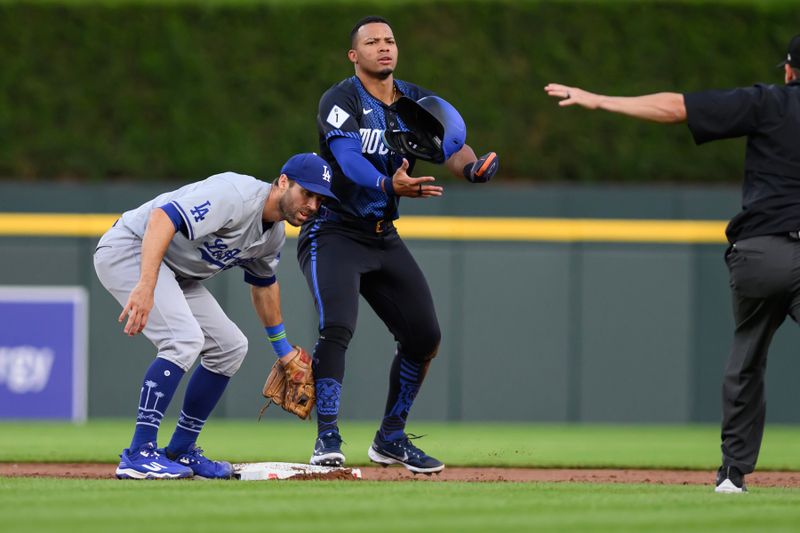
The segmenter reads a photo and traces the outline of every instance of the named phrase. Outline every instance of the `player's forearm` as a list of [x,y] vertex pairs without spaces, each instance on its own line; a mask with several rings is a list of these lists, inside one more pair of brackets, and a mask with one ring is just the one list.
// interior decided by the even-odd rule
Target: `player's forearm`
[[467,164],[475,162],[477,158],[476,154],[470,146],[465,144],[459,151],[451,156],[445,163],[446,166],[454,176],[460,177],[460,178],[464,176],[464,168]]
[[256,313],[261,321],[263,326],[270,327],[283,323],[280,302],[280,293],[279,284],[276,282],[268,286],[251,286],[251,298]]
[[666,92],[634,97],[623,97],[601,96],[598,108],[608,111],[622,114],[641,119],[664,123],[677,123],[686,121],[686,110],[683,94]]
[[159,269],[170,243],[176,232],[172,221],[162,209],[158,208],[152,211],[142,242],[142,256],[139,283],[154,287],[156,283]]
[[378,171],[369,160],[362,155],[360,142],[352,138],[338,137],[329,142],[330,148],[340,167],[347,178],[360,186],[382,191],[388,194],[393,194],[391,187],[391,179]]
[[291,359],[298,351],[288,342],[286,331],[283,325],[282,315],[280,307],[280,291],[279,286],[277,282],[267,286],[251,286],[251,297],[255,310],[265,329],[276,355],[285,363]]

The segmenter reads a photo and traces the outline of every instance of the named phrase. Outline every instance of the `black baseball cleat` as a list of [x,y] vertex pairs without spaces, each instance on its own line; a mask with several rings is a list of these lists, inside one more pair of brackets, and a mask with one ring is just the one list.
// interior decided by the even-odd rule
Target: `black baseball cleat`
[[334,431],[329,431],[318,436],[315,445],[314,451],[309,461],[311,465],[338,467],[344,466],[345,457],[341,450],[342,439],[338,432]]
[[371,461],[386,466],[393,464],[400,464],[414,473],[432,474],[442,471],[445,466],[442,462],[426,454],[420,449],[413,445],[409,440],[419,438],[413,435],[404,435],[401,439],[393,441],[382,440],[379,431],[368,451],[368,455]]
[[716,485],[715,492],[720,493],[745,493],[747,490],[744,480],[744,474],[737,468],[733,466],[726,466],[722,465],[718,470],[716,478]]

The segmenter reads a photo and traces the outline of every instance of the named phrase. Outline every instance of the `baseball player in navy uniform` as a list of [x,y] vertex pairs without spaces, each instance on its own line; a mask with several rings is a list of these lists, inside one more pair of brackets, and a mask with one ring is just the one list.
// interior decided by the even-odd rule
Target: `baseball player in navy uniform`
[[696,144],[727,138],[747,137],[742,209],[729,223],[725,233],[730,243],[725,256],[730,275],[735,326],[734,338],[723,381],[722,464],[716,473],[716,493],[746,493],[744,476],[754,471],[762,439],[765,420],[764,380],[768,348],[774,333],[787,317],[800,321],[800,161],[800,38],[798,34],[790,43],[787,58],[778,66],[784,70],[784,85],[757,84],[749,87],[682,94],[669,92],[633,97],[610,97],[559,84],[550,84],[545,87],[547,94],[561,99],[560,106],[578,105],[590,109],[601,109],[642,119],[666,123],[687,122]]
[[[126,212],[100,239],[93,259],[100,282],[124,307],[118,321],[127,320],[123,331],[130,336],[142,333],[157,347],[157,357],[146,371],[139,397],[135,430],[130,446],[122,451],[116,474],[119,479],[210,478],[230,478],[233,470],[228,462],[208,460],[196,444],[197,437],[224,391],[231,376],[238,370],[248,350],[247,338],[228,317],[201,281],[233,267],[241,268],[250,287],[254,307],[267,332],[277,356],[286,362],[298,352],[288,343],[282,320],[276,271],[285,237],[284,220],[297,227],[315,215],[323,198],[336,199],[330,189],[332,174],[329,164],[315,154],[298,154],[289,159],[271,185],[248,175],[226,172],[163,194],[136,209]],[[190,378],[176,428],[166,448],[157,448],[157,434],[162,418],[183,375],[188,372],[199,356],[200,362]]]
[[303,224],[298,244],[298,257],[318,310],[320,335],[314,351],[314,372],[316,383],[318,435],[310,463],[335,466],[344,464],[338,421],[345,366],[345,354],[356,326],[359,295],[363,296],[397,341],[384,417],[368,453],[371,460],[384,465],[401,464],[413,472],[432,473],[441,471],[445,465],[414,445],[405,431],[406,419],[440,343],[440,330],[429,288],[424,275],[394,228],[400,197],[423,198],[439,197],[444,191],[431,176],[410,177],[417,157],[444,164],[454,173],[473,182],[487,182],[497,171],[498,159],[494,152],[477,159],[472,149],[464,144],[466,129],[460,116],[447,102],[416,85],[393,78],[399,50],[389,23],[381,17],[368,17],[358,21],[352,31],[348,57],[355,67],[355,75],[336,84],[322,95],[319,106],[318,123],[321,156],[333,166],[333,190],[339,201],[327,201],[315,220]]

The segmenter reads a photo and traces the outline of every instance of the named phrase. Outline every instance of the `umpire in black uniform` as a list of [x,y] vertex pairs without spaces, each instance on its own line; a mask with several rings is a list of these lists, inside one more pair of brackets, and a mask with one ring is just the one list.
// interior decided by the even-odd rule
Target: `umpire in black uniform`
[[785,85],[757,84],[751,87],[690,93],[660,93],[635,97],[612,97],[595,94],[573,87],[551,83],[544,88],[547,94],[561,99],[559,106],[577,105],[590,109],[599,109],[663,123],[687,122],[696,143],[747,136],[747,143],[741,212],[730,221],[726,233],[730,244],[724,256],[729,269],[735,324],[735,334],[723,382],[722,463],[716,477],[716,492],[745,493],[744,476],[754,470],[762,440],[765,417],[764,378],[769,345],[775,332],[788,315],[800,322],[800,160],[800,38],[799,34],[790,41],[786,59],[778,65],[784,72]]

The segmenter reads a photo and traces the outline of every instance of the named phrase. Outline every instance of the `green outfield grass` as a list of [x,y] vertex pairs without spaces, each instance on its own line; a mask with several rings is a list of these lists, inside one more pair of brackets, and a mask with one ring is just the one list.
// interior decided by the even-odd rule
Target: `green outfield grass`
[[[419,442],[420,447],[452,466],[615,467],[693,469],[716,469],[719,461],[719,429],[716,425],[648,426],[532,424],[457,424],[411,423],[408,431],[428,435]],[[0,461],[36,461],[117,462],[119,451],[129,443],[132,427],[132,420],[94,420],[84,425],[38,422],[0,423]],[[212,419],[203,431],[200,442],[210,456],[237,462],[270,461],[306,462],[313,448],[315,424],[296,421],[238,421]],[[768,425],[758,468],[762,470],[800,470],[800,427]],[[341,428],[345,441],[343,449],[351,465],[369,464],[366,452],[375,430],[374,423],[344,423]],[[174,426],[174,421],[163,422],[160,444],[165,445]]]
[[[42,531],[123,532],[150,529],[173,532],[304,531],[339,532],[476,531],[797,531],[800,520],[800,489],[755,488],[745,495],[716,495],[709,486],[678,486],[566,483],[433,483],[417,480],[404,483],[390,482],[293,481],[273,482],[189,481],[128,482],[101,480],[0,478],[0,514],[3,531],[30,533]],[[718,428],[714,426],[629,426],[530,424],[447,424],[417,423],[408,429],[428,435],[421,446],[450,465],[500,466],[653,467],[715,469],[718,461]],[[116,462],[119,450],[130,440],[131,422],[127,420],[96,420],[84,425],[53,423],[0,423],[0,461],[87,461]],[[299,422],[211,420],[200,439],[212,457],[235,461],[308,461],[316,426]],[[800,469],[800,427],[768,426],[759,469]],[[366,451],[375,425],[351,422],[342,426],[346,442],[344,449],[350,465],[367,464]],[[166,436],[175,422],[164,422]]]
[[743,496],[717,495],[705,487],[627,485],[474,483],[282,482],[233,482],[211,481],[133,482],[0,478],[0,511],[4,531],[35,532],[41,531],[124,532],[157,531],[228,532],[251,531],[283,532],[318,531],[322,532],[497,531],[615,531],[796,531],[800,520],[800,491],[764,489]]

